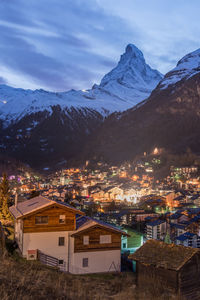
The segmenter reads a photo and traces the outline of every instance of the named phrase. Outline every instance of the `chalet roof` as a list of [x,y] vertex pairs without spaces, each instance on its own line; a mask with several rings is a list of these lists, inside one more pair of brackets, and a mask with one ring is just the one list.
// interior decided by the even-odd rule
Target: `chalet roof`
[[85,216],[81,216],[81,217],[76,218],[76,231],[72,236],[77,234],[78,233],[84,231],[89,228],[94,226],[98,226],[103,227],[106,229],[114,230],[115,231],[120,233],[124,235],[127,235],[127,233],[116,227],[112,225],[106,223],[102,221],[98,220]]
[[77,213],[79,213],[83,214],[83,213],[71,206],[66,203],[63,202],[58,200],[51,200],[43,196],[38,196],[22,202],[18,203],[17,206],[14,205],[9,208],[9,209],[11,213],[14,217],[16,219],[24,216],[28,214],[38,210],[50,206],[48,205],[56,204],[56,203],[65,207],[67,207],[73,210]]
[[167,244],[163,242],[155,240],[149,240],[133,254],[128,257],[133,260],[134,260],[146,265],[151,265],[156,267],[159,268],[169,269],[178,271],[186,262],[196,254],[199,253],[199,249],[172,244]]

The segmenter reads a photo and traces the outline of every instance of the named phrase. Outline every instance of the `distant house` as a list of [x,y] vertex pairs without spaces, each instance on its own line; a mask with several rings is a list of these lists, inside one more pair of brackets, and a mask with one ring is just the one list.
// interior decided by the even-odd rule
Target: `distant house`
[[124,232],[125,231],[127,232],[129,236],[123,236],[122,239],[122,253],[129,251],[131,253],[135,252],[135,250],[136,250],[143,245],[143,236],[142,234],[135,231],[129,228],[124,228]]
[[14,218],[15,222],[15,239],[19,247],[22,256],[28,259],[34,259],[38,256],[41,261],[49,264],[58,266],[61,269],[75,274],[80,273],[93,273],[115,271],[120,271],[121,247],[121,235],[128,235],[115,227],[94,219],[84,216],[84,213],[60,201],[55,201],[39,196],[23,202],[19,203],[14,206],[10,207],[10,211]]
[[177,245],[181,245],[190,247],[199,248],[200,248],[200,237],[196,234],[190,232],[186,232],[182,234],[177,237],[175,241]]
[[151,222],[150,222],[146,224],[146,238],[148,239],[152,239],[163,240],[165,236],[166,232],[166,221],[162,220],[156,220]]
[[153,240],[149,240],[133,254],[128,257],[136,262],[136,280],[138,288],[144,288],[146,284],[151,282],[163,284],[166,288],[179,295],[180,299],[187,299],[200,300],[200,253],[198,249],[170,244],[170,245],[160,241]]
[[186,231],[186,226],[188,225],[182,224],[170,223],[170,229],[172,234],[176,237],[177,237],[185,233]]

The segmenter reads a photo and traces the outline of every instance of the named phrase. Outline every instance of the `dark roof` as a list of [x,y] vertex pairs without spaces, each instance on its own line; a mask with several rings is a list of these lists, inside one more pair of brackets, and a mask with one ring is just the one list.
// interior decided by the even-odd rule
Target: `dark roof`
[[197,214],[200,213],[200,208],[189,208],[188,211],[188,213],[192,214],[196,214],[195,213]]
[[117,186],[109,186],[105,188],[104,187],[103,191],[106,192],[116,187]]
[[156,226],[166,222],[167,221],[161,220],[157,220],[150,222],[145,225],[149,226]]
[[199,198],[200,196],[199,194],[197,194],[193,196],[192,195],[191,200],[195,200]]
[[179,196],[175,198],[173,199],[175,200],[181,200],[185,198],[185,196]]
[[193,217],[190,221],[191,223],[194,222],[198,222],[200,219],[200,215],[197,215]]
[[81,216],[76,216],[76,229],[77,229],[82,226],[82,225],[88,221],[88,217],[87,216],[83,216],[79,217]]
[[160,203],[164,203],[164,200],[160,199],[149,199],[144,202],[148,203],[152,203],[156,202]]
[[182,234],[175,239],[177,240],[182,241],[186,241],[185,240],[193,238],[195,235],[195,234],[188,232],[184,232],[186,233]]
[[171,218],[169,219],[177,219],[183,215],[179,213],[175,213],[169,217]]
[[145,221],[149,221],[155,218],[151,216],[149,216],[145,218]]
[[173,227],[180,229],[185,229],[186,225],[180,224],[178,224],[170,223],[170,226]]
[[155,240],[149,240],[133,254],[128,257],[133,260],[134,260],[146,265],[151,265],[160,268],[175,270],[179,270],[184,264],[196,254],[199,253],[199,249],[194,248],[190,247],[186,247],[181,245],[169,244],[167,244],[163,242]]

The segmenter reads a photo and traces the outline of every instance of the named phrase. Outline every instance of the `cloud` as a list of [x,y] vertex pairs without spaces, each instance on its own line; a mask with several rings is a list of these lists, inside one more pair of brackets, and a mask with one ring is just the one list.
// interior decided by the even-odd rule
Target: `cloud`
[[153,67],[164,73],[170,70],[183,55],[198,48],[200,43],[199,30],[200,30],[199,13],[200,3],[196,0],[191,3],[186,3],[180,0],[174,1],[170,0],[166,2],[155,0],[108,0],[42,0],[38,1],[32,0],[0,0],[0,63],[1,67],[0,74],[8,84],[24,88],[41,88],[56,91],[64,91],[72,88],[81,89],[90,88],[95,82],[99,82],[103,76],[115,66],[128,43],[133,43],[142,50],[147,62]]
[[100,80],[102,76],[114,66],[119,58],[119,48],[123,49],[129,39],[128,37],[130,33],[126,24],[120,17],[111,16],[99,7],[98,3],[94,1],[71,1],[59,0],[59,2],[54,0],[29,1],[23,0],[17,0],[13,1],[4,1],[0,3],[0,29],[2,33],[0,36],[0,63],[10,71],[6,73],[8,84],[15,85],[9,72],[18,72],[19,76],[26,77],[26,87],[36,86],[51,90],[66,90],[72,88],[89,88],[95,82]]
[[0,76],[0,84],[7,84],[6,78],[5,80],[4,78]]

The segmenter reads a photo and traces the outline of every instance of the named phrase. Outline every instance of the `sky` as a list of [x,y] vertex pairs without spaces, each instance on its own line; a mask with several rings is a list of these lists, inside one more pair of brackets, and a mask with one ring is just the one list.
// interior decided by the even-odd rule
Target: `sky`
[[102,77],[116,65],[127,44],[131,43],[136,45],[143,53],[147,63],[153,68],[164,74],[174,67],[179,59],[190,52],[200,48],[200,24],[199,20],[200,0],[194,0],[187,1],[181,0],[57,0],[0,0],[0,84],[7,84],[14,87],[29,89],[44,89],[52,91],[65,91],[71,89],[90,89],[94,83],[99,83]]

